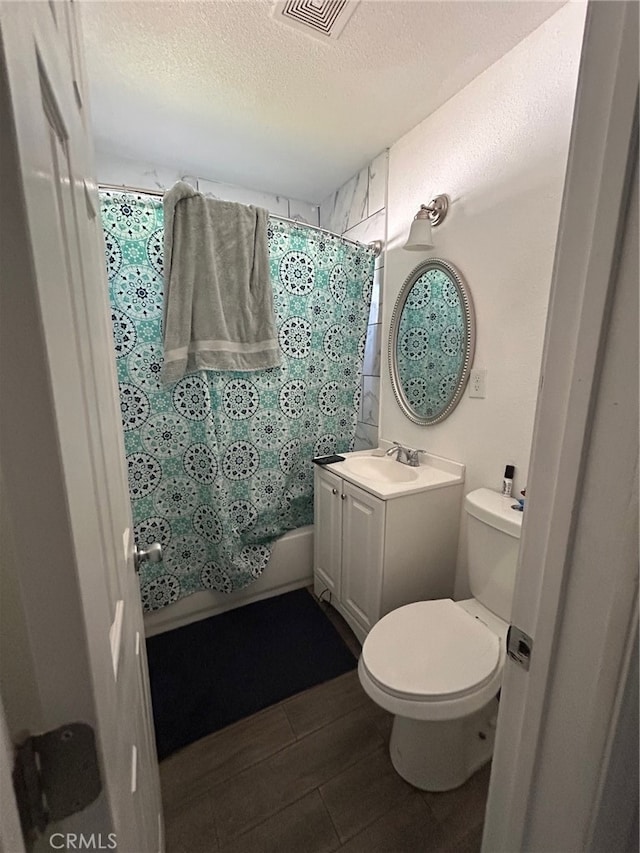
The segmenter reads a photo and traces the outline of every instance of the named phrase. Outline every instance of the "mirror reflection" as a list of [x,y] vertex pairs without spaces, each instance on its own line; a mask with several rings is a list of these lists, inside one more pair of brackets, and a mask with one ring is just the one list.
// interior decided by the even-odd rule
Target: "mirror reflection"
[[415,268],[405,282],[397,300],[392,317],[389,346],[389,362],[393,389],[397,400],[405,415],[415,422],[426,425],[437,423],[447,417],[457,405],[466,385],[473,356],[475,337],[473,308],[469,292],[459,272],[450,263],[432,258]]

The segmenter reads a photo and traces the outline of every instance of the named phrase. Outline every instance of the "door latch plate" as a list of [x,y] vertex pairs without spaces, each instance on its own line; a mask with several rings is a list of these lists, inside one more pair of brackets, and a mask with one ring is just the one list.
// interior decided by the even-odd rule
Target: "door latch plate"
[[533,647],[533,639],[515,625],[510,625],[507,634],[507,653],[511,659],[528,671]]

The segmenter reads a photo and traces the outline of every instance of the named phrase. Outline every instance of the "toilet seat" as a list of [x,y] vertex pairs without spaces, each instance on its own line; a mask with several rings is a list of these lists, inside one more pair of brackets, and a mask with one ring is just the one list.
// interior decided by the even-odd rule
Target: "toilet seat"
[[494,673],[499,661],[499,642],[497,636],[450,599],[441,599],[410,604],[389,613],[375,625],[365,640],[362,655],[369,674],[381,687],[399,698],[422,699],[426,701],[439,701],[461,697],[485,684]]
[[450,598],[418,602],[401,607],[389,613],[372,628],[365,640],[358,668],[361,682],[366,692],[381,706],[394,713],[417,719],[445,719],[469,714],[491,699],[499,689],[505,655],[504,646],[496,632]]

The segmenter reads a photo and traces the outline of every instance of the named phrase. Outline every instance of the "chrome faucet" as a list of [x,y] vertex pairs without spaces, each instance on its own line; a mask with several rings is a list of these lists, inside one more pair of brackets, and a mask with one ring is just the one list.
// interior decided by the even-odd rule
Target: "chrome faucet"
[[398,442],[393,442],[393,446],[387,450],[385,455],[390,456],[396,453],[396,460],[404,464],[409,464],[410,449],[403,446]]
[[423,450],[407,448],[399,443],[394,441],[392,447],[387,450],[385,455],[389,456],[396,453],[396,460],[411,467],[420,467],[419,454],[427,452]]

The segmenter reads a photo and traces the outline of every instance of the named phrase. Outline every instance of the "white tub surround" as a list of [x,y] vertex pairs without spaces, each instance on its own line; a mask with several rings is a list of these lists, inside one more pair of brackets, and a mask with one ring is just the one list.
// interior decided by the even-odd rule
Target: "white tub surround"
[[313,548],[314,528],[310,525],[286,533],[273,544],[270,560],[261,577],[244,589],[227,594],[211,590],[197,592],[161,609],[144,615],[145,635],[151,636],[261,600],[311,585],[313,578]]

